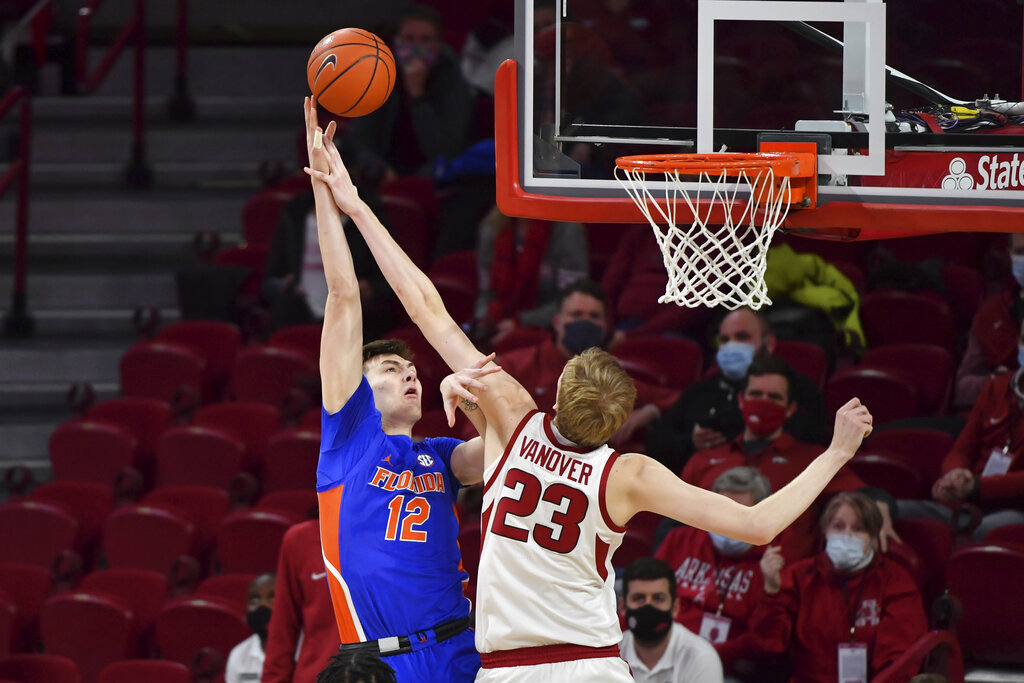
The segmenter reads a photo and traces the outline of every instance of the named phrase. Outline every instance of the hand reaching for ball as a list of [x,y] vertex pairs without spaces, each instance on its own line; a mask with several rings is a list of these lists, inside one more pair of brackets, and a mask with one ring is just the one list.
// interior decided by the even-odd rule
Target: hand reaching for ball
[[[331,191],[334,201],[343,213],[352,214],[361,204],[357,190],[349,174],[333,141],[334,123],[330,124],[326,133],[316,126],[315,104],[311,106],[308,97],[306,108],[307,114],[307,125],[307,141],[312,134],[312,142],[309,143],[311,165],[303,170],[314,179],[325,183]],[[315,165],[322,157],[326,167],[322,170]]]

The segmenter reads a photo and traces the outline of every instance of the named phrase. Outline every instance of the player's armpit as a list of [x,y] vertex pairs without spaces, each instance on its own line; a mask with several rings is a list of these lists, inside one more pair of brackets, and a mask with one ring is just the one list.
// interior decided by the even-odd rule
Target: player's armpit
[[482,481],[484,466],[484,439],[479,436],[456,447],[451,456],[451,466],[453,473],[460,483],[464,485],[472,485]]

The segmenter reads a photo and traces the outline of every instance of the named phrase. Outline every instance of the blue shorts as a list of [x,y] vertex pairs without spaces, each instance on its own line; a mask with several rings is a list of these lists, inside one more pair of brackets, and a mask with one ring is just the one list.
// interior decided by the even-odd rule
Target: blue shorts
[[414,652],[384,658],[383,660],[395,670],[397,683],[473,683],[480,665],[480,658],[475,646],[475,631],[467,629],[457,635],[444,641]]

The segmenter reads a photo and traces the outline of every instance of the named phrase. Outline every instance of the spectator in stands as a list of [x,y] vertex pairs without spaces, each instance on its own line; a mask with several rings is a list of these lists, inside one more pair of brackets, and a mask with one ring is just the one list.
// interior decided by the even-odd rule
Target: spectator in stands
[[619,645],[622,657],[630,667],[634,679],[639,683],[720,683],[723,679],[722,665],[712,645],[672,620],[677,617],[680,605],[672,569],[665,561],[646,557],[634,560],[626,570],[623,579],[623,597],[619,608],[623,610],[628,629]]
[[[965,426],[942,464],[942,476],[933,484],[931,501],[899,501],[899,513],[908,517],[928,517],[952,522],[955,509],[967,502],[981,509],[983,517],[973,532],[975,540],[982,540],[989,531],[1001,525],[1024,523],[1024,420],[1021,413],[1024,408],[1024,368],[1010,373],[998,374],[987,382],[974,403]],[[1024,323],[1017,326],[1019,355],[1024,357]]]
[[[794,478],[820,454],[822,446],[801,442],[788,432],[786,421],[798,408],[790,393],[793,371],[783,360],[766,356],[753,361],[736,398],[744,426],[743,432],[736,438],[715,448],[699,451],[688,461],[680,476],[684,481],[702,488],[711,488],[719,475],[731,468],[741,466],[754,467],[769,481],[773,490],[779,490]],[[816,522],[828,494],[864,488],[884,503],[886,521],[883,544],[896,537],[892,529],[890,511],[896,502],[881,490],[867,488],[862,480],[845,465],[828,485],[819,499],[791,526],[783,551],[790,562],[808,556],[814,551]]]
[[[516,378],[534,396],[540,410],[551,411],[556,397],[557,382],[566,361],[574,355],[594,346],[604,347],[608,336],[608,325],[604,293],[598,284],[589,280],[579,280],[562,290],[559,297],[558,311],[551,321],[555,337],[536,345],[510,351],[499,357],[497,361],[503,369]],[[636,409],[610,442],[614,444],[627,444],[676,399],[677,392],[634,380],[637,390]]]
[[701,338],[711,317],[711,309],[707,307],[690,308],[681,306],[658,304],[658,298],[664,294],[668,276],[662,252],[655,237],[649,229],[626,231],[600,283],[608,296],[610,314],[614,318],[616,330],[609,346],[612,351],[619,341],[628,336],[674,334],[687,333]]
[[960,407],[972,406],[987,382],[995,376],[1007,373],[1019,366],[1017,332],[1024,318],[1024,234],[1011,234],[1007,240],[1013,278],[1013,285],[985,300],[975,315],[971,325],[967,348],[956,373],[954,404]]
[[492,345],[498,343],[519,326],[546,327],[557,312],[559,291],[588,275],[587,239],[582,224],[574,222],[555,222],[506,217],[494,206],[480,226],[477,253],[479,288],[475,315],[480,338]]
[[274,603],[275,585],[275,578],[273,574],[267,573],[256,577],[249,586],[246,619],[249,626],[253,631],[253,635],[235,646],[230,652],[225,669],[225,683],[240,683],[260,680],[265,658],[264,649],[267,639],[267,629],[271,616]]
[[[270,308],[270,325],[273,330],[290,325],[322,322],[326,303],[327,286],[320,254],[313,195],[311,190],[295,197],[283,209],[268,253],[262,288],[263,296]],[[348,230],[354,267],[359,283],[363,309],[371,312],[363,316],[364,338],[377,338],[394,325],[393,307],[395,300],[367,246],[357,230]],[[364,198],[379,216],[385,214],[374,189],[368,186]]]
[[[675,618],[689,630],[710,641],[717,651],[727,675],[735,674],[738,660],[752,656],[746,633],[749,619],[762,598],[764,581],[759,564],[766,549],[691,527],[683,526],[672,530],[654,554],[673,568],[680,607]],[[749,507],[770,496],[772,484],[753,467],[734,467],[715,477],[712,490]]]
[[[718,349],[716,357],[719,374],[690,385],[659,421],[649,428],[646,446],[648,455],[657,459],[674,471],[680,471],[694,452],[723,445],[744,432],[744,419],[737,400],[737,393],[743,386],[747,372],[754,358],[770,355],[774,350],[776,341],[764,316],[744,308],[729,313],[720,322],[717,335]],[[799,373],[792,373],[788,396],[793,408],[786,414],[785,431],[794,438],[806,443],[824,444],[827,421],[823,396],[814,381]]]
[[824,551],[812,557],[787,565],[780,554],[765,554],[761,562],[766,597],[752,618],[749,633],[753,645],[763,653],[780,654],[788,651],[796,681],[872,680],[927,632],[927,622],[920,593],[906,569],[878,552],[882,518],[875,503],[862,493],[840,493],[830,501],[821,519],[821,529],[827,538]]
[[310,520],[295,525],[288,530],[283,538],[279,558],[276,586],[276,603],[269,626],[262,683],[298,683],[314,680],[330,658],[337,653],[340,639],[333,611],[320,542],[319,520]]
[[331,658],[330,663],[327,668],[322,671],[316,679],[317,683],[396,683],[395,673],[391,666],[382,659],[365,651],[352,651],[338,654]]

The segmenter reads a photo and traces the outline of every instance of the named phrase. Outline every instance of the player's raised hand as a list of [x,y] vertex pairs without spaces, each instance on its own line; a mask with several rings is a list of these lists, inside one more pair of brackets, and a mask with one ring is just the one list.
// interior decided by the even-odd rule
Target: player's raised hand
[[831,446],[844,455],[847,459],[852,458],[864,439],[871,433],[872,429],[873,418],[867,408],[857,398],[853,398],[837,411],[836,416],[832,442]]
[[307,174],[326,183],[331,190],[333,198],[340,209],[346,213],[352,213],[358,206],[360,202],[357,190],[336,146],[333,141],[333,136],[329,140],[325,133],[322,143],[329,167],[325,170],[308,167],[304,169]]
[[332,143],[336,128],[336,122],[332,121],[328,124],[326,131],[319,129],[316,102],[311,98],[307,96],[304,100],[304,111],[307,151],[310,167],[325,172],[330,168],[328,155],[323,143],[324,139]]
[[472,366],[451,374],[442,381],[440,386],[445,413],[450,427],[454,426],[456,406],[460,399],[474,406],[478,401],[478,397],[471,390],[482,392],[487,390],[486,386],[480,379],[488,375],[501,371],[501,367],[496,365],[485,367],[496,357],[494,352],[482,358]]

